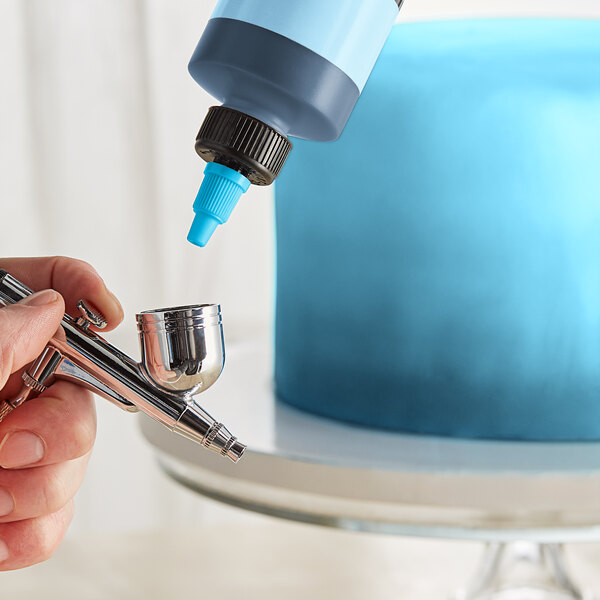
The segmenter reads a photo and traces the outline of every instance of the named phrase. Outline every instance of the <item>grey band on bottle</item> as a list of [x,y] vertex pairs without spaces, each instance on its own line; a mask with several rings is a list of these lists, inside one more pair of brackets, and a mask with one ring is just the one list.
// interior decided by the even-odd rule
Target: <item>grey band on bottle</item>
[[335,65],[318,54],[292,40],[267,29],[246,22],[224,18],[214,18],[209,21],[189,64],[190,75],[208,92],[229,107],[251,115],[287,135],[319,141],[329,141],[339,137],[360,94],[359,89],[350,77]]

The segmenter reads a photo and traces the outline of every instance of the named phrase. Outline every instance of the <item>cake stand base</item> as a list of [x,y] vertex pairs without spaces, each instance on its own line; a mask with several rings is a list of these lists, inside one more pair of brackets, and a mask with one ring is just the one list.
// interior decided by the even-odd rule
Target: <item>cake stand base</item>
[[475,440],[395,433],[350,425],[303,412],[276,400],[272,386],[272,343],[255,339],[229,347],[227,374],[202,406],[228,424],[248,447],[244,459],[234,466],[217,455],[200,450],[194,442],[173,434],[150,418],[142,421],[144,435],[157,449],[161,466],[177,481],[207,496],[245,509],[298,521],[358,531],[396,535],[467,539],[490,542],[477,575],[456,600],[586,600],[566,572],[560,543],[600,540],[600,442],[535,442]]
[[558,544],[539,544],[532,542],[515,542],[511,543],[490,543],[487,547],[477,573],[467,588],[456,593],[452,600],[594,600],[591,596],[583,594],[571,579],[566,568],[562,546]]

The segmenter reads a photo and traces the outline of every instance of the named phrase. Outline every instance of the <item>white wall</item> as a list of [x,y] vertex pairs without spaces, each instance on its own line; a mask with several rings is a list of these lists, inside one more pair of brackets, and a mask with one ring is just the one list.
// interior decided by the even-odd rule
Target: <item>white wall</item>
[[565,1],[553,0],[410,0],[405,0],[398,21],[480,17],[565,17],[600,18],[600,6],[597,0],[571,0]]
[[[0,72],[3,86],[0,101],[0,256],[63,254],[84,258],[94,264],[124,303],[127,322],[109,339],[137,357],[138,348],[133,316],[138,310],[167,305],[216,301],[222,304],[228,341],[270,326],[272,305],[272,190],[251,188],[225,227],[221,227],[206,249],[193,248],[184,240],[192,217],[191,206],[205,166],[193,150],[195,134],[212,100],[190,78],[185,67],[214,5],[213,0],[0,0]],[[155,466],[152,452],[138,433],[136,419],[99,399],[99,439],[86,481],[78,497],[78,509],[72,531],[134,530],[188,525],[219,517],[219,510],[167,481]],[[572,15],[600,17],[600,4],[597,0],[555,1],[406,0],[399,20],[488,15]]]

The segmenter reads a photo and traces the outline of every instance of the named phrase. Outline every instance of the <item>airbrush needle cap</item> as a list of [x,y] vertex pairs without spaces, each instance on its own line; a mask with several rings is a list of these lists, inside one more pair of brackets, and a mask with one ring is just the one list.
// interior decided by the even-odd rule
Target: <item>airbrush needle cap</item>
[[192,243],[198,246],[205,246],[214,232],[217,226],[226,222],[241,196],[250,187],[250,181],[240,173],[224,165],[214,162],[208,162],[204,172],[205,176],[195,201],[194,206],[195,217],[187,239]]

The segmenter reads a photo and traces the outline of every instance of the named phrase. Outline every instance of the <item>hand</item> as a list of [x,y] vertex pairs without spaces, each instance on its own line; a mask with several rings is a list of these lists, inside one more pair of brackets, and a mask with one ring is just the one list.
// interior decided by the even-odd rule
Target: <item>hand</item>
[[[71,383],[58,381],[37,398],[27,402],[9,414],[0,424],[0,571],[22,568],[49,558],[60,544],[73,515],[73,497],[81,483],[94,443],[96,427],[95,407],[91,393]],[[116,297],[109,292],[102,280],[91,266],[81,261],[59,257],[54,258],[0,259],[0,267],[34,290],[43,290],[14,305],[0,308],[0,400],[13,397],[20,391],[22,369],[36,358],[59,327],[64,311],[77,317],[76,303],[84,298],[103,314],[107,321],[109,330],[117,326],[123,318],[123,311]]]

